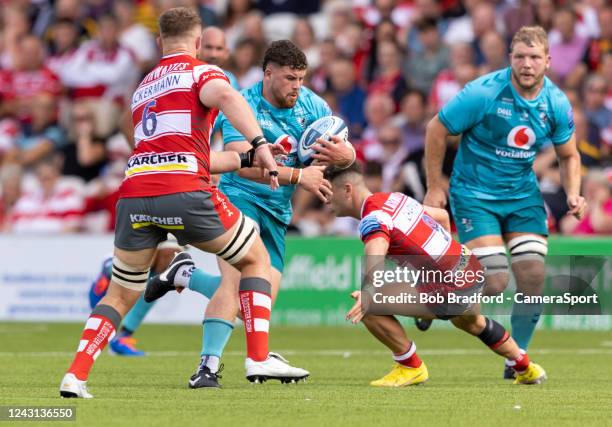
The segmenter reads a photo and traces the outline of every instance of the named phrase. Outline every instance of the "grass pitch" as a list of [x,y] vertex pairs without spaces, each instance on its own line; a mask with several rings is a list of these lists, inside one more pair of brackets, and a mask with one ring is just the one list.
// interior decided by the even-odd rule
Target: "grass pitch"
[[53,425],[112,426],[239,426],[346,425],[354,426],[419,425],[519,426],[536,425],[612,425],[612,334],[607,332],[563,331],[538,331],[532,345],[531,358],[544,366],[550,379],[543,386],[515,386],[501,379],[502,361],[477,340],[459,331],[435,328],[425,333],[409,328],[409,335],[416,340],[419,354],[429,367],[430,379],[424,386],[395,389],[378,389],[367,386],[370,381],[386,374],[392,364],[388,352],[369,336],[363,327],[325,328],[276,327],[272,329],[271,349],[280,352],[295,365],[311,370],[311,377],[306,384],[284,385],[274,382],[251,386],[244,378],[244,331],[237,328],[227,349],[221,390],[189,390],[186,383],[198,363],[201,334],[201,327],[145,325],[136,333],[141,348],[150,353],[145,358],[125,358],[102,354],[90,375],[89,388],[95,398],[91,400],[61,400],[58,394],[59,383],[77,345],[83,325],[77,324],[0,323],[0,405],[77,406],[77,422],[54,422]]

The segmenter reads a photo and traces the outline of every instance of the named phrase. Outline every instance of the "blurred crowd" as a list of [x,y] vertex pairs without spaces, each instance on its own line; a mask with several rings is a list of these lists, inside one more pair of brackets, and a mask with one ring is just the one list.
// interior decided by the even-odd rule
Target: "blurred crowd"
[[[306,54],[310,65],[306,85],[315,90],[350,127],[350,135],[372,191],[401,191],[421,201],[426,191],[423,166],[425,126],[428,120],[470,80],[508,65],[508,46],[513,33],[523,25],[540,25],[548,31],[552,60],[549,77],[565,91],[573,106],[577,140],[583,163],[583,191],[590,208],[581,222],[568,217],[553,146],[543,148],[534,165],[547,206],[550,230],[566,234],[612,234],[611,156],[612,138],[612,5],[606,0],[561,1],[547,0],[408,0],[39,0],[0,0],[0,233],[105,232],[114,227],[114,205],[130,149],[118,126],[138,80],[157,63],[160,53],[156,43],[156,17],[167,8],[184,5],[197,9],[205,25],[216,25],[224,31],[230,55],[223,67],[234,74],[240,87],[246,88],[262,78],[261,58],[269,40],[291,38]],[[294,201],[293,231],[306,235],[355,234],[354,223],[335,220],[327,208],[299,190]],[[449,149],[443,170],[449,176],[458,140]]]

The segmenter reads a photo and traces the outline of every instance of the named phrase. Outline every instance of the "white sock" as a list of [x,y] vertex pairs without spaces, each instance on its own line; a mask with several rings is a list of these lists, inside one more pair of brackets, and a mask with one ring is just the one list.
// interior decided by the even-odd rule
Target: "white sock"
[[219,367],[220,358],[216,356],[208,355],[204,356],[203,355],[202,361],[206,367],[208,367],[212,373],[216,373],[218,371]]
[[191,265],[187,264],[189,265],[184,265],[179,268],[174,278],[174,285],[177,287],[187,287],[195,267],[192,263]]

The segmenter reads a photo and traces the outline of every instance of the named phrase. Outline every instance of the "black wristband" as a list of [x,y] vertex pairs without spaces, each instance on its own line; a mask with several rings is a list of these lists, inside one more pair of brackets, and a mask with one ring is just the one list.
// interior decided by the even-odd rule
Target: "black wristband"
[[260,135],[260,136],[255,137],[251,142],[252,147],[255,149],[264,144],[267,143],[267,142],[264,136]]
[[255,148],[253,148],[249,150],[248,151],[239,153],[240,163],[240,168],[245,168],[252,167],[254,158],[255,150]]
[[278,177],[279,173],[278,171],[270,171],[268,172],[269,176],[273,176]]

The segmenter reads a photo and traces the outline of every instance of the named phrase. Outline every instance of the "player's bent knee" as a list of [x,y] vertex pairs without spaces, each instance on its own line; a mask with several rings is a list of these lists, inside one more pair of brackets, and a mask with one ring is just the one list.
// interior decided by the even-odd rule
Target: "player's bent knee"
[[132,267],[123,262],[117,257],[113,257],[112,274],[111,281],[114,282],[123,287],[131,290],[141,292],[145,290],[149,274],[149,268],[145,269]]
[[496,295],[504,291],[508,284],[509,278],[509,265],[504,246],[489,246],[485,247],[472,248],[472,252],[477,258],[484,269],[485,275],[485,294],[490,295]]
[[255,223],[252,219],[242,214],[241,217],[240,222],[229,241],[216,255],[228,262],[229,264],[234,265],[238,263],[247,255],[253,244],[256,240],[258,235]]
[[450,320],[453,325],[459,329],[463,330],[468,333],[472,335],[478,335],[482,332],[484,325],[484,316],[480,315],[470,314],[465,315],[453,316]]

